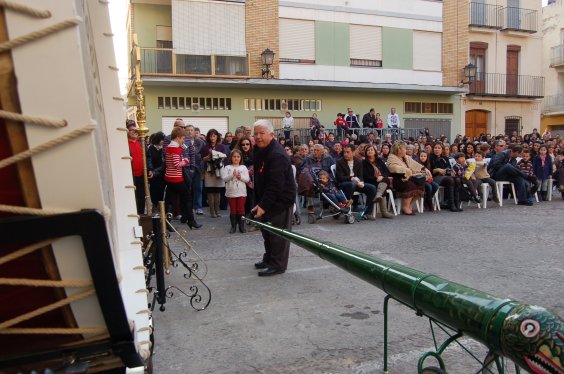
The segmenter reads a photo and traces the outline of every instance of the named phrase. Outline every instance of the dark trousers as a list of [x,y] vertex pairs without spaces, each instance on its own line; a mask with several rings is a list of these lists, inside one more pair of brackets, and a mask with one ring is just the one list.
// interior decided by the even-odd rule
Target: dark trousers
[[343,192],[347,198],[347,199],[351,199],[355,191],[357,191],[366,194],[365,208],[364,212],[366,216],[367,215],[371,214],[373,209],[373,202],[376,195],[376,187],[373,185],[368,183],[364,183],[364,187],[360,187],[355,183],[351,182],[343,182],[339,183],[339,187]]
[[202,196],[202,183],[200,171],[196,170],[191,170],[189,171],[191,187],[190,187],[192,194],[193,198],[192,202],[195,209],[202,209],[202,204],[201,200]]
[[[510,164],[505,164],[495,172],[493,179],[497,181],[508,181],[514,183],[516,190],[517,198],[518,202],[527,202],[528,198],[528,194],[527,192],[528,186],[526,182],[527,174],[514,166]],[[499,198],[502,199],[501,195]]]
[[178,183],[167,182],[167,193],[166,195],[167,205],[171,202],[172,196],[179,196],[180,200],[180,210],[182,217],[182,221],[189,222],[194,222],[194,218],[192,210],[192,200],[190,190],[188,186],[185,182],[176,182]]
[[162,176],[154,176],[150,181],[150,194],[153,207],[158,206],[158,202],[163,200],[164,195],[164,191],[166,184]]
[[[263,256],[263,261],[270,268],[282,270],[286,271],[288,262],[290,242],[286,239],[282,238],[267,231],[261,229],[261,231],[264,241],[265,252]],[[269,222],[274,226],[285,229],[291,229],[291,222],[293,215],[293,205],[271,215],[267,214],[262,221],[265,222]]]
[[[137,214],[141,215],[144,214],[145,210],[145,196],[144,181],[144,177],[142,176],[135,176],[133,177],[135,189],[135,197],[137,210]],[[149,214],[152,212],[146,212]]]

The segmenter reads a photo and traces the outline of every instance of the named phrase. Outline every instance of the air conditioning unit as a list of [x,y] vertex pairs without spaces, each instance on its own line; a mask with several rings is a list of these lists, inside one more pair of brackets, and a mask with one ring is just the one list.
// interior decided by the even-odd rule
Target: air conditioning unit
[[200,110],[200,104],[198,103],[193,103],[191,107],[191,110],[196,112]]
[[288,110],[288,104],[284,99],[281,103],[280,108],[280,110],[285,112],[286,111]]

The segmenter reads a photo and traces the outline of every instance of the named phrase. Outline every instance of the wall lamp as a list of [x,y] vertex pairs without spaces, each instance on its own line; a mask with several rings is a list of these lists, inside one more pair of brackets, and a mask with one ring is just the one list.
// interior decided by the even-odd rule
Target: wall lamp
[[274,58],[275,53],[268,48],[261,53],[262,63],[264,67],[262,70],[262,77],[267,79],[272,78],[273,78],[273,76],[270,70],[270,66],[273,64]]
[[471,63],[470,63],[463,68],[464,74],[465,78],[466,76],[467,81],[462,80],[460,83],[462,85],[469,84],[473,83],[476,79],[477,71],[477,67]]

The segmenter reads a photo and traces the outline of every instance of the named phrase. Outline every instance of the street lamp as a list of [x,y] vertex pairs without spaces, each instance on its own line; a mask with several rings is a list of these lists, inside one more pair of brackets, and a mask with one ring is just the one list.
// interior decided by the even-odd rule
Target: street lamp
[[463,85],[472,83],[475,81],[477,73],[477,67],[471,63],[470,63],[463,68],[464,72],[464,76],[466,77],[467,81],[462,80],[460,83]]
[[273,64],[274,58],[275,53],[268,48],[261,53],[262,63],[264,67],[262,70],[262,77],[268,79],[272,77],[272,76],[271,72],[269,68]]

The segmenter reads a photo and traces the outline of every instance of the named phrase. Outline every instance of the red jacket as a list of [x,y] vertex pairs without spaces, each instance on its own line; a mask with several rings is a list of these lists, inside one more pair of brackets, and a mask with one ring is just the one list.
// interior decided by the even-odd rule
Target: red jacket
[[133,176],[138,177],[143,175],[143,159],[142,148],[139,140],[132,140],[128,139],[128,143],[129,147],[130,155],[132,158],[132,162],[131,160],[132,166]]

